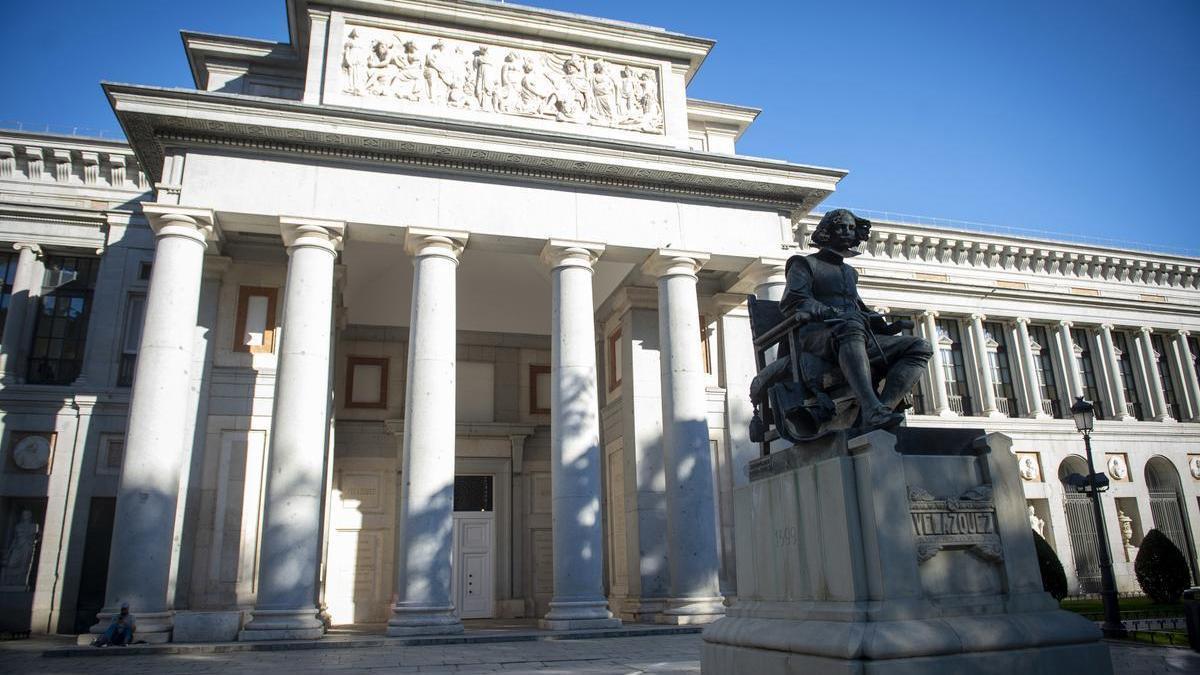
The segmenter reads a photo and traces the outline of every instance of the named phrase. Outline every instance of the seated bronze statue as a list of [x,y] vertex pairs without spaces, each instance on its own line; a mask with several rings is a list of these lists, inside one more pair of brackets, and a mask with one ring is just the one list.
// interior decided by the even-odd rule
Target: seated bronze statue
[[871,222],[841,208],[826,213],[810,238],[818,253],[792,256],[786,263],[786,291],[779,303],[750,297],[750,312],[759,372],[751,385],[751,397],[755,405],[755,417],[751,425],[751,439],[762,444],[765,455],[772,439],[781,438],[794,442],[810,440],[841,429],[862,433],[899,424],[904,418],[905,397],[915,385],[932,355],[930,343],[920,337],[899,334],[912,322],[889,323],[883,316],[868,309],[857,293],[857,273],[844,259],[860,254],[854,247],[869,238]]

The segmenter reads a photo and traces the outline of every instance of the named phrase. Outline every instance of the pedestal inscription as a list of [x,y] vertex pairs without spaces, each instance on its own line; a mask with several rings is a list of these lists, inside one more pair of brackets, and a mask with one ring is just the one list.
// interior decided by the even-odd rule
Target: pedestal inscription
[[909,487],[910,512],[916,538],[918,562],[925,563],[942,550],[948,548],[963,548],[989,562],[1000,563],[1004,558],[996,527],[996,517],[991,488],[985,485],[980,485],[965,492],[957,498],[937,498],[924,489],[916,487]]

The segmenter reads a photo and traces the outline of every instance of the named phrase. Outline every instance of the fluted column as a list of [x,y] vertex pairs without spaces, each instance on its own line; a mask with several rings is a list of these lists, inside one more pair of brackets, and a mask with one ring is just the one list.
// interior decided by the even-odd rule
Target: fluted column
[[557,630],[618,627],[621,622],[610,613],[604,593],[601,518],[601,478],[602,456],[599,445],[599,415],[592,285],[593,263],[605,249],[601,244],[550,240],[542,251],[542,259],[551,269],[552,300],[551,387],[551,470],[554,591],[547,615],[539,622],[542,628]]
[[1027,417],[1041,419],[1050,417],[1042,408],[1041,401],[1041,383],[1038,372],[1038,368],[1032,348],[1032,339],[1029,332],[1029,326],[1030,320],[1026,317],[1018,317],[1015,322],[1016,324],[1022,372],[1025,383],[1025,393],[1027,401]]
[[1187,338],[1191,335],[1188,330],[1178,330],[1174,336],[1182,379],[1183,387],[1186,393],[1189,407],[1188,418],[1193,421],[1200,419],[1200,383],[1193,365],[1195,356],[1191,351]]
[[943,366],[941,351],[939,347],[936,318],[939,314],[935,311],[927,310],[921,314],[922,324],[926,338],[932,347],[933,354],[929,362],[933,392],[933,399],[934,413],[941,416],[952,417],[957,415],[950,407]]
[[173,613],[168,591],[176,506],[182,465],[192,446],[186,432],[194,334],[198,311],[204,252],[215,231],[212,211],[147,202],[142,207],[156,236],[156,251],[147,300],[127,424],[126,441],[114,521],[105,604],[91,633],[101,633],[122,602],[128,602],[138,621],[137,637],[151,642],[166,642],[170,635]]
[[33,243],[22,242],[13,244],[13,248],[19,252],[17,268],[14,274],[9,303],[3,329],[3,337],[0,343],[0,373],[5,384],[24,382],[24,352],[27,347],[26,341],[28,320],[32,313],[30,309],[41,281],[38,271],[38,259],[42,253],[40,247]]
[[711,622],[725,613],[718,580],[719,561],[716,537],[715,502],[711,454],[706,411],[706,385],[701,353],[698,303],[696,287],[698,270],[709,259],[707,254],[686,251],[658,250],[643,266],[644,271],[658,278],[659,325],[662,390],[663,453],[666,478],[670,596],[667,608],[657,619],[662,623],[686,624]]
[[1076,398],[1083,395],[1082,378],[1078,361],[1074,349],[1075,345],[1070,332],[1073,325],[1071,321],[1061,320],[1056,327],[1056,338],[1060,355],[1060,363],[1066,377],[1065,381],[1067,398],[1065,410],[1074,402]]
[[1101,330],[1100,334],[1103,360],[1107,382],[1112,395],[1112,399],[1115,412],[1113,419],[1120,421],[1128,421],[1136,419],[1129,412],[1129,408],[1124,389],[1124,382],[1121,372],[1120,361],[1116,354],[1115,342],[1112,335],[1113,325],[1106,323],[1100,326]]
[[413,258],[414,272],[409,334],[400,495],[397,519],[396,599],[386,633],[393,636],[460,633],[464,629],[455,612],[451,591],[452,559],[456,376],[456,270],[468,233],[410,228],[405,239],[406,250]]
[[1003,417],[996,406],[995,386],[988,356],[986,336],[983,326],[983,321],[986,317],[980,314],[971,314],[971,334],[976,365],[977,379],[981,392],[982,413],[984,416]]
[[1153,419],[1157,421],[1174,421],[1168,410],[1164,391],[1153,344],[1151,340],[1152,328],[1144,326],[1140,328],[1137,340],[1141,353],[1141,357],[1147,386],[1150,390],[1150,400],[1154,407]]
[[323,624],[317,615],[317,590],[322,524],[322,499],[329,427],[330,373],[334,262],[342,242],[344,223],[297,218],[280,218],[280,226],[289,257],[284,298],[266,486],[256,601],[251,620],[240,634],[240,640],[316,639],[323,635]]

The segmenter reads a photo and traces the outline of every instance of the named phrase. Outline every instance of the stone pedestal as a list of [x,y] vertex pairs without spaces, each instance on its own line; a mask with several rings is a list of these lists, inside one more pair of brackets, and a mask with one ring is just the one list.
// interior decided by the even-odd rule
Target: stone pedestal
[[1062,610],[1043,590],[1015,460],[1007,437],[978,430],[898,428],[895,435],[881,430],[849,440],[839,435],[762,458],[751,464],[751,484],[735,489],[735,528],[739,598],[723,618],[704,629],[702,672],[767,675],[815,672],[878,673],[972,672],[1001,673],[1112,672],[1108,652],[1094,623]]

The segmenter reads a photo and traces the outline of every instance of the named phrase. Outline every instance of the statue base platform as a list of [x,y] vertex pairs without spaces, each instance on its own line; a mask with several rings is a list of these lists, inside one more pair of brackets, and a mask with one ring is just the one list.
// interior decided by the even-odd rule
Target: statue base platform
[[702,671],[709,674],[753,672],[757,675],[778,675],[810,672],[893,673],[960,672],[1005,673],[1113,672],[1109,655],[1096,624],[1062,609],[1043,590],[1017,466],[1008,437],[979,430],[902,428],[850,438],[837,434],[752,461],[750,483],[734,490],[738,601],[703,632]]

